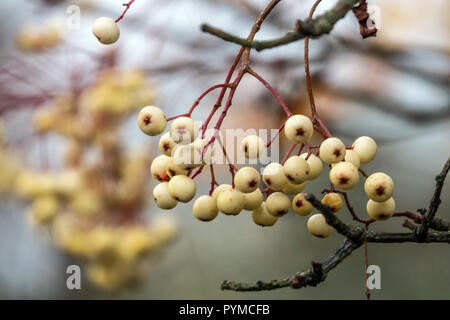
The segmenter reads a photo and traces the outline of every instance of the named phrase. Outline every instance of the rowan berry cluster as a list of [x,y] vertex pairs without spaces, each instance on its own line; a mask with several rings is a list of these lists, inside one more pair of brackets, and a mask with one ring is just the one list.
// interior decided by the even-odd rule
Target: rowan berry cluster
[[147,223],[141,211],[146,205],[148,185],[142,173],[151,157],[146,153],[127,151],[119,137],[119,130],[124,120],[136,107],[151,103],[154,99],[154,88],[138,70],[120,72],[114,69],[104,69],[93,84],[77,93],[61,94],[50,105],[41,107],[36,113],[34,124],[36,132],[40,134],[58,134],[66,139],[62,170],[53,170],[49,167],[22,170],[13,181],[14,191],[28,202],[27,219],[34,227],[48,227],[51,231],[52,239],[57,246],[68,253],[88,262],[87,276],[95,284],[104,289],[116,289],[132,284],[147,271],[153,258],[152,254],[165,246],[175,235],[176,229],[174,221],[168,218]]
[[[271,162],[263,169],[262,174],[253,167],[245,166],[235,171],[231,184],[218,184],[213,179],[209,195],[201,195],[193,203],[193,215],[201,221],[211,221],[221,212],[226,215],[237,215],[243,210],[252,211],[252,216],[255,223],[262,226],[271,226],[291,210],[302,216],[306,216],[313,212],[315,208],[305,199],[306,193],[302,193],[308,182],[318,178],[323,170],[323,162],[330,167],[329,176],[332,189],[326,189],[322,202],[330,207],[336,214],[343,206],[342,193],[359,185],[359,166],[369,162],[376,156],[377,146],[372,138],[364,136],[355,140],[352,146],[348,147],[337,137],[324,137],[319,146],[311,146],[309,143],[314,133],[314,127],[311,119],[303,115],[291,115],[284,124],[284,134],[293,145],[281,163]],[[158,207],[167,210],[173,209],[179,202],[189,202],[195,197],[197,190],[194,179],[193,169],[207,165],[209,159],[208,142],[198,137],[198,128],[189,116],[174,117],[169,131],[162,135],[158,145],[162,154],[154,159],[150,169],[152,177],[160,182],[153,190],[154,199]],[[369,200],[367,204],[367,212],[370,218],[381,222],[389,218],[394,214],[395,203],[392,197],[393,189],[393,180],[385,173],[375,173],[367,178],[364,188]],[[167,126],[167,120],[162,110],[154,106],[147,106],[140,111],[138,118],[138,124],[143,133],[153,136],[162,134]],[[250,135],[241,140],[240,149],[247,158],[258,158],[266,146],[260,136]],[[320,237],[328,237],[332,230],[321,213],[317,213],[308,218],[307,229],[311,234]],[[295,146],[301,146],[298,155],[291,155]],[[300,153],[306,146],[307,152]]]
[[[367,176],[359,166],[369,162],[376,156],[377,146],[372,138],[364,136],[355,140],[352,146],[348,147],[338,138],[332,136],[317,114],[311,84],[308,57],[308,37],[305,37],[305,70],[312,117],[292,113],[269,83],[249,66],[251,48],[241,48],[234,61],[224,83],[209,88],[197,99],[187,113],[167,119],[160,107],[148,106],[139,111],[138,126],[146,134],[152,136],[161,134],[165,131],[168,121],[172,121],[169,131],[160,137],[159,146],[162,154],[154,159],[150,169],[152,177],[160,182],[152,191],[157,207],[168,210],[172,209],[180,202],[189,203],[196,195],[197,189],[194,179],[207,164],[211,168],[211,186],[209,194],[200,196],[194,201],[193,210],[194,216],[201,221],[211,221],[221,212],[227,215],[237,215],[243,210],[253,211],[252,217],[255,223],[264,226],[272,226],[292,209],[300,215],[305,216],[311,213],[314,208],[306,199],[306,193],[302,193],[308,181],[313,180],[320,176],[323,170],[323,162],[329,166],[329,176],[331,187],[323,191],[325,195],[322,202],[330,207],[333,212],[338,212],[343,206],[342,194],[350,212],[359,222],[367,222],[356,217],[349,203],[346,191],[354,188],[358,185],[360,171],[367,179],[363,187],[369,199],[366,209],[371,220],[382,221],[391,217],[395,209],[395,203],[392,197],[394,184],[391,178],[382,172]],[[209,163],[214,143],[217,139],[217,133],[209,140],[204,140],[205,132],[214,113],[221,105],[227,90],[229,94],[223,111],[214,128],[218,132],[231,104],[236,89],[245,74],[249,74],[261,82],[275,97],[287,116],[287,120],[279,129],[293,145],[281,162],[271,162],[263,169],[262,174],[254,168],[248,166],[237,169],[228,159],[232,180],[231,184],[218,185],[213,172],[213,164]],[[121,17],[115,20],[103,17],[94,22],[93,32],[100,42],[106,44],[114,43],[119,37],[120,33],[117,23],[124,15],[133,1],[129,1]],[[191,114],[202,98],[217,88],[222,88],[218,100],[202,127],[198,128],[192,119]],[[247,158],[256,159],[271,145],[272,140],[266,145],[261,138],[252,135],[242,139],[241,150]],[[308,219],[307,227],[310,233],[319,237],[328,237],[332,230],[321,213],[316,213]],[[309,143],[316,131],[322,139],[319,145],[314,146]],[[257,22],[250,33],[249,39],[252,40],[259,27]],[[240,61],[241,62],[235,79],[230,81]],[[298,145],[299,150],[297,155],[290,155]],[[311,10],[311,17],[315,9],[315,5]],[[274,8],[269,4],[267,10]],[[306,152],[301,152],[306,146]]]
[[26,25],[22,26],[16,36],[16,43],[18,48],[24,52],[40,52],[55,47],[62,42],[63,38],[63,31],[64,29],[62,24],[56,21],[49,20],[45,24],[41,25]]

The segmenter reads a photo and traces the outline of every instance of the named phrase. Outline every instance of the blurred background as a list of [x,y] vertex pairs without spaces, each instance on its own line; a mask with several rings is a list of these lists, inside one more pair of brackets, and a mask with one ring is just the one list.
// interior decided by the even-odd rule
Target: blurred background
[[[0,107],[1,129],[0,160],[0,298],[78,299],[83,298],[166,299],[363,299],[365,279],[362,250],[357,251],[329,275],[326,281],[316,288],[290,289],[251,293],[224,292],[219,289],[224,279],[248,282],[286,277],[309,267],[311,261],[320,261],[340,245],[343,239],[336,232],[327,239],[316,239],[306,231],[306,219],[292,212],[268,229],[253,224],[249,211],[235,217],[220,215],[209,224],[194,219],[191,204],[181,204],[169,212],[162,212],[154,205],[150,190],[157,184],[150,176],[150,159],[158,155],[158,138],[145,137],[136,126],[137,112],[145,105],[153,104],[161,107],[167,116],[182,114],[207,87],[222,82],[238,47],[202,33],[198,25],[207,22],[244,37],[267,0],[136,0],[123,20],[119,22],[122,37],[112,46],[101,45],[90,32],[93,23],[98,16],[118,17],[123,10],[122,0],[110,1],[17,0],[2,3],[0,38]],[[376,37],[362,41],[355,17],[350,13],[336,25],[331,34],[309,43],[313,86],[319,113],[331,131],[348,145],[361,135],[373,136],[379,146],[377,158],[365,167],[366,172],[384,171],[394,179],[397,210],[414,210],[427,207],[434,189],[434,178],[450,155],[449,87],[450,53],[448,13],[450,5],[446,0],[369,0],[370,10],[375,10],[381,26]],[[381,266],[381,290],[372,290],[373,299],[450,299],[450,257],[447,244],[369,244],[369,263]],[[309,114],[304,80],[303,41],[253,54],[250,63],[280,94],[294,112]],[[238,128],[278,128],[284,115],[274,99],[256,80],[246,77],[241,83],[224,126]],[[257,39],[276,37],[292,27],[297,19],[306,17],[313,1],[282,1],[264,25]],[[67,290],[66,267],[73,264],[81,265],[82,290]],[[361,185],[348,194],[359,216],[365,217],[366,198]],[[393,218],[387,222],[372,224],[373,230],[402,231],[403,219]],[[450,219],[449,183],[443,189],[439,217]],[[328,184],[327,173],[309,184],[304,191],[318,195]],[[204,100],[194,114],[194,119],[204,119],[215,101],[213,94]],[[198,178],[198,194],[208,192],[209,175],[205,173]],[[230,183],[230,177],[225,167],[216,170],[219,183]],[[80,11],[80,28],[68,28],[70,22],[77,7]],[[318,6],[317,15],[332,7],[336,1],[327,0]],[[120,265],[116,263],[112,248],[118,248],[123,255]],[[339,213],[343,221],[352,222],[349,213],[343,210]],[[281,139],[280,154],[287,152],[288,142]]]

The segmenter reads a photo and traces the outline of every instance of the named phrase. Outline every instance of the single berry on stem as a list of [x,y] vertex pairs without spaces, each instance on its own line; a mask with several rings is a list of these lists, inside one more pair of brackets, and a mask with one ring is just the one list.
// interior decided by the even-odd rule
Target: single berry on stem
[[339,211],[343,206],[343,202],[341,197],[338,193],[332,192],[327,194],[326,194],[321,201],[323,204],[327,205],[332,209],[333,213],[335,213]]
[[307,182],[306,181],[300,184],[293,184],[289,182],[283,187],[282,191],[287,194],[295,195],[303,191],[306,186]]
[[236,188],[240,191],[244,193],[250,193],[254,191],[259,187],[260,183],[260,176],[259,172],[255,169],[251,167],[244,167],[239,169],[234,178],[234,183]]
[[167,173],[167,169],[170,161],[171,161],[171,158],[165,155],[161,155],[153,159],[150,170],[153,178],[159,181],[167,181],[170,179]]
[[182,175],[177,175],[170,179],[168,186],[169,194],[178,201],[186,203],[193,199],[196,193],[196,186],[194,181],[189,177]]
[[270,189],[274,191],[278,191],[283,189],[283,187],[287,185],[288,181],[284,173],[284,168],[280,163],[272,162],[265,167],[263,171],[263,180],[266,186],[270,188]]
[[112,18],[106,17],[98,17],[94,23],[93,28],[93,33],[100,43],[107,45],[115,43],[119,39],[120,35],[120,30],[116,22]]
[[286,136],[289,141],[296,144],[307,143],[311,138],[314,132],[312,121],[307,117],[303,115],[293,115],[287,120],[284,127],[284,131]]
[[393,193],[394,187],[394,183],[391,177],[386,174],[381,172],[377,172],[369,176],[366,180],[364,185],[364,189],[368,197],[374,201],[381,202],[385,201],[391,197]]
[[337,163],[343,160],[345,156],[346,152],[346,148],[344,143],[339,139],[335,137],[331,137],[323,141],[320,146],[319,153],[320,158],[325,162],[329,164]]
[[153,196],[156,204],[159,208],[167,210],[172,209],[178,204],[177,200],[173,198],[169,192],[168,186],[169,182],[162,182],[157,185],[153,190]]
[[212,197],[207,195],[203,195],[196,199],[193,205],[193,213],[196,218],[201,221],[210,221],[214,219],[218,214],[218,209],[216,203]]
[[301,216],[305,216],[309,214],[313,211],[314,208],[310,202],[306,200],[306,193],[299,193],[293,198],[292,202],[292,206],[295,212]]
[[283,166],[284,168],[284,173],[289,182],[293,184],[300,184],[306,181],[309,173],[310,169],[309,165],[305,159],[299,156],[292,156],[286,160]]
[[323,170],[323,164],[319,157],[311,153],[310,152],[309,157],[307,152],[300,154],[300,157],[304,158],[307,162],[309,166],[310,169],[307,176],[307,179],[310,180],[317,179],[315,178],[319,177]]
[[225,190],[221,191],[217,199],[217,206],[219,210],[223,213],[227,215],[237,215],[243,210],[244,206],[244,198],[242,193],[234,189],[229,190]]
[[256,224],[264,227],[267,226],[272,226],[277,222],[278,218],[270,214],[269,213],[266,208],[266,204],[264,201],[257,209],[253,210],[252,215],[253,220]]
[[377,221],[383,221],[387,220],[393,216],[395,209],[395,202],[393,198],[392,197],[387,200],[383,202],[378,202],[374,201],[371,199],[368,200],[366,207],[367,212],[369,216],[373,219]]
[[375,157],[377,150],[377,145],[375,141],[371,138],[367,136],[363,136],[358,138],[357,138],[352,145],[353,149],[354,152],[358,154],[361,163],[367,163],[371,161]]
[[261,204],[263,201],[263,195],[260,189],[256,189],[256,190],[250,193],[243,193],[244,201],[244,209],[247,210],[254,210],[258,208]]
[[354,188],[358,184],[359,180],[358,170],[352,163],[348,162],[340,162],[335,165],[330,171],[329,176],[331,183],[337,188],[341,190],[348,190]]
[[155,136],[161,134],[165,130],[167,122],[166,121],[165,116],[161,109],[157,107],[153,106],[148,106],[141,109],[138,118],[138,125],[142,132],[146,134],[151,136]]
[[326,238],[331,235],[333,228],[326,223],[326,220],[323,214],[318,213],[313,215],[308,219],[307,226],[308,231],[313,235],[320,238]]
[[281,192],[276,192],[269,195],[269,196],[266,200],[266,208],[268,213],[275,217],[280,217],[288,213],[290,209],[291,202],[288,196]]

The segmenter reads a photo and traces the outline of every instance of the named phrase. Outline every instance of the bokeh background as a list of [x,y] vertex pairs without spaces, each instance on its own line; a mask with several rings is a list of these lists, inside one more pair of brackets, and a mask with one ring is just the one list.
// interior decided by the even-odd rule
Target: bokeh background
[[[57,170],[61,168],[61,155],[67,141],[58,134],[35,134],[33,123],[34,114],[55,97],[74,89],[74,83],[93,84],[98,78],[98,69],[103,63],[122,71],[139,69],[157,92],[154,102],[169,116],[184,112],[200,93],[210,86],[223,80],[237,47],[200,32],[199,24],[207,22],[244,37],[266,1],[258,0],[137,0],[120,23],[121,37],[113,46],[103,46],[92,36],[91,27],[97,16],[120,16],[123,1],[100,1],[16,0],[2,3],[0,38],[1,79],[0,86],[0,115],[2,122],[3,154],[14,153],[20,160],[19,173],[29,168]],[[26,218],[28,202],[13,192],[13,180],[7,180],[0,204],[0,298],[78,299],[83,298],[171,299],[363,299],[365,278],[362,250],[356,252],[329,275],[326,281],[316,288],[289,289],[252,293],[223,292],[219,285],[224,279],[250,282],[286,277],[309,267],[311,261],[320,261],[341,244],[343,238],[336,233],[324,240],[312,237],[306,230],[306,219],[291,212],[270,228],[260,228],[253,223],[249,211],[235,217],[220,215],[210,223],[199,222],[193,217],[190,204],[179,205],[171,211],[163,213],[149,200],[139,212],[151,222],[154,217],[167,215],[175,219],[177,226],[176,238],[156,254],[138,285],[111,291],[99,288],[87,279],[83,261],[55,247],[50,232],[44,227],[32,227]],[[395,197],[398,209],[412,210],[427,207],[434,189],[434,178],[450,155],[449,87],[450,53],[448,13],[450,5],[446,0],[421,1],[417,0],[369,0],[380,19],[381,26],[376,38],[361,40],[356,19],[351,13],[338,23],[330,35],[311,42],[311,64],[315,94],[320,115],[334,134],[349,144],[360,135],[371,135],[378,143],[379,151],[374,161],[364,168],[369,172],[382,171],[390,174],[396,183]],[[382,288],[371,292],[374,299],[450,299],[450,256],[447,244],[369,244],[369,263],[381,266]],[[296,113],[308,113],[303,67],[303,41],[252,55],[252,64],[273,86]],[[277,128],[283,118],[282,111],[264,88],[253,79],[245,78],[237,92],[225,126],[239,128]],[[262,39],[276,36],[291,28],[296,19],[305,17],[313,1],[286,1],[280,4],[264,25],[257,37]],[[143,104],[122,118],[119,137],[126,150],[138,147],[152,157],[158,156],[157,139],[144,136],[136,126],[136,114]],[[46,48],[17,46],[20,35],[49,25],[56,26],[60,38]],[[83,269],[82,291],[66,289],[66,267],[76,263]],[[75,4],[81,7],[81,28],[73,30],[67,28],[67,6]],[[364,216],[366,198],[361,186],[350,193],[352,203],[360,216]],[[439,216],[450,220],[449,183],[443,189]],[[401,231],[403,219],[392,219],[388,222],[373,224],[373,230]],[[309,184],[306,191],[318,195],[328,184],[327,173]],[[204,118],[214,102],[213,95],[203,102],[195,113],[196,120]],[[206,193],[210,177],[205,173],[199,179],[199,190]],[[218,171],[218,180],[226,184],[230,179],[225,167]],[[317,9],[317,15],[329,8],[337,1],[325,0]],[[144,171],[150,188],[154,185],[148,169]],[[345,209],[340,212],[341,219],[352,222]],[[281,141],[282,150],[286,151],[287,141]]]

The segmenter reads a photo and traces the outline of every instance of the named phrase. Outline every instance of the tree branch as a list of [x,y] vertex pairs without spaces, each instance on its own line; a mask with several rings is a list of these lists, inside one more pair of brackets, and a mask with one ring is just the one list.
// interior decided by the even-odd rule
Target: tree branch
[[424,215],[423,220],[421,224],[418,228],[416,233],[419,240],[424,240],[428,230],[433,221],[436,212],[441,202],[440,197],[444,182],[450,168],[450,157],[449,157],[440,174],[435,178],[436,182],[436,186],[435,191],[431,200],[430,205],[428,211]]
[[259,51],[284,45],[300,40],[308,36],[314,38],[329,33],[337,22],[345,16],[348,11],[352,10],[353,6],[360,0],[340,0],[333,8],[321,15],[311,20],[305,21],[298,20],[296,25],[293,31],[288,32],[283,36],[273,39],[260,41],[244,39],[207,24],[202,24],[201,29],[202,31],[218,37],[225,41],[234,43],[246,47],[255,49]]
[[317,209],[324,215],[326,220],[327,224],[333,227],[338,232],[343,235],[349,239],[356,241],[360,240],[364,233],[364,229],[360,226],[356,226],[348,225],[344,223],[334,214],[332,210],[329,206],[322,203],[312,194],[308,194],[305,198]]
[[[255,284],[251,284],[231,281],[224,281],[221,286],[222,290],[245,291],[253,291],[270,290],[282,288],[290,286],[295,289],[310,286],[315,286],[322,282],[326,279],[327,274],[347,258],[350,254],[361,246],[366,242],[377,243],[403,243],[407,242],[420,243],[450,243],[450,231],[448,231],[448,222],[434,217],[440,203],[440,196],[445,178],[450,168],[450,158],[446,163],[440,175],[436,176],[436,188],[430,204],[430,208],[425,214],[423,218],[408,211],[397,213],[397,216],[404,216],[419,224],[418,228],[412,223],[406,223],[406,227],[410,228],[413,232],[399,233],[394,233],[367,231],[360,227],[345,224],[334,214],[329,206],[322,204],[313,194],[307,194],[306,199],[325,216],[326,222],[338,232],[346,237],[346,239],[342,246],[320,263],[312,262],[312,266],[308,269],[299,273],[292,277],[279,280],[272,280],[267,282],[259,281]],[[425,228],[425,232],[424,236],[419,236],[419,228]],[[446,231],[433,230],[432,225],[438,229]],[[429,223],[426,228],[424,227],[425,223]]]
[[228,281],[226,280],[222,283],[221,288],[222,290],[243,291],[257,291],[270,290],[277,289],[290,286],[294,278],[285,278],[285,279],[265,281],[258,281],[254,284],[243,283],[232,281]]

